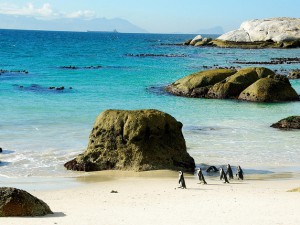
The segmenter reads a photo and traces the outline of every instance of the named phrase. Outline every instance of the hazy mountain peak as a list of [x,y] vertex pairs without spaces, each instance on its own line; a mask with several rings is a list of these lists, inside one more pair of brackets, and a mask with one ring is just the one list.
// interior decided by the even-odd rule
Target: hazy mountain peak
[[129,33],[143,33],[148,32],[124,19],[118,18],[109,19],[105,18],[82,18],[74,17],[54,19],[49,20],[42,19],[38,19],[31,16],[17,15],[19,16],[0,14],[0,29],[13,29],[36,30],[45,30],[68,31],[85,31],[89,30],[96,31],[111,31],[116,30],[120,32]]

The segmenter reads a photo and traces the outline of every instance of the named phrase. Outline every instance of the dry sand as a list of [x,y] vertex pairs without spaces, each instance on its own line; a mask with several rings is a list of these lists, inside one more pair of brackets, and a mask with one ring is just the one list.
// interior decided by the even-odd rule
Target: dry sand
[[[224,184],[215,177],[206,177],[207,185],[200,184],[195,176],[186,176],[187,190],[178,189],[178,178],[177,173],[166,171],[157,171],[155,172],[140,173],[100,172],[76,179],[84,185],[63,190],[41,191],[29,191],[34,195],[43,200],[50,206],[54,214],[43,217],[29,218],[0,218],[0,224],[33,225],[59,224],[64,225],[120,225],[124,224],[131,225],[140,224],[144,225],[191,224],[207,224],[272,225],[300,225],[300,193],[287,191],[300,186],[299,178],[289,179],[261,180],[251,179],[242,181],[232,180],[230,184]],[[112,189],[119,193],[111,193]]]

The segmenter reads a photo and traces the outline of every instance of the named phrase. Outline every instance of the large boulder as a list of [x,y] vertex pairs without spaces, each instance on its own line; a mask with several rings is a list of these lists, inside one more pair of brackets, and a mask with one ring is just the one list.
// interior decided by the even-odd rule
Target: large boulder
[[281,120],[276,123],[275,123],[270,126],[274,128],[285,129],[300,129],[300,116],[292,116],[285,118]]
[[239,96],[239,99],[242,100],[258,102],[271,102],[290,101],[294,101],[299,100],[299,97],[295,90],[292,88],[290,83],[288,79],[284,76],[277,75],[275,76],[269,76],[265,78],[262,78],[257,81],[244,90]]
[[254,47],[246,43],[252,43],[257,44],[258,47],[283,47],[287,48],[292,47],[299,47],[300,33],[300,18],[272,18],[270,19],[258,19],[246,21],[242,23],[239,29],[226,33],[217,38],[214,44],[223,47],[234,47],[234,43],[238,43],[242,47]]
[[212,70],[208,70],[195,73],[192,74],[182,78],[176,81],[170,85],[166,87],[166,90],[170,93],[181,96],[185,96],[192,97],[196,94],[194,90],[199,90],[200,87],[201,91],[205,90],[204,91],[203,94],[205,95],[209,89],[205,87],[209,87],[221,81],[237,72],[235,69],[214,69]]
[[271,70],[266,68],[260,67],[256,67],[252,68],[245,68],[238,71],[238,72],[222,81],[218,83],[217,83],[210,88],[207,94],[207,97],[212,98],[237,98],[242,91],[255,82],[259,79],[265,77],[269,75],[275,75],[275,73]]
[[64,165],[69,170],[89,171],[108,170],[112,169],[121,170],[128,170],[141,171],[161,169],[167,169],[188,171],[193,173],[195,166],[194,159],[187,153],[185,141],[181,130],[183,125],[170,115],[160,111],[151,109],[147,110],[137,110],[133,111],[125,110],[107,110],[100,114],[97,118],[89,138],[88,146],[86,151]]
[[49,207],[46,203],[39,199],[33,196],[27,192],[26,191],[10,187],[1,187],[0,190],[0,217],[6,217],[29,216],[43,216],[49,214],[53,214]]

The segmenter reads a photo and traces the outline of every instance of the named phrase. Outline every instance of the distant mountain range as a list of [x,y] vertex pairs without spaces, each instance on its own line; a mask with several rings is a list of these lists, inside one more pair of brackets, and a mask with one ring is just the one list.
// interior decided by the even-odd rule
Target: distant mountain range
[[204,29],[200,29],[195,32],[195,33],[200,34],[224,34],[224,31],[222,27],[221,26],[217,26],[215,27]]
[[78,19],[66,18],[50,20],[42,20],[31,17],[23,16],[17,16],[0,14],[0,29],[11,29],[34,30],[73,31],[112,31],[116,30],[123,33],[147,33],[147,31],[133,24],[126,20],[118,18],[110,19],[103,18],[87,19]]

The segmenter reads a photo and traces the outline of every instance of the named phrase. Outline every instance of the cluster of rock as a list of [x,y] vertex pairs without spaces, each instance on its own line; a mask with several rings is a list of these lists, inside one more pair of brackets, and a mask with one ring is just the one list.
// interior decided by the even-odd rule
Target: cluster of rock
[[185,45],[198,46],[205,46],[209,45],[209,44],[212,40],[212,38],[208,37],[203,38],[201,35],[198,35],[192,39],[187,40],[182,44]]
[[274,128],[285,129],[300,129],[300,116],[292,116],[285,118],[281,120],[276,123],[275,123],[270,126]]
[[284,76],[275,74],[272,70],[261,67],[255,67],[251,68],[246,68],[238,70],[234,69],[217,69],[201,71],[187,76],[176,81],[166,87],[166,91],[175,95],[181,96],[205,98],[230,99],[235,99],[258,102],[294,101],[299,100],[299,97],[295,90],[291,87],[289,80]]
[[192,41],[183,43],[186,44],[191,43],[191,45],[200,46],[212,46],[234,48],[293,48],[300,47],[300,18],[272,18],[270,19],[258,19],[246,21],[242,23],[239,29],[231,31],[222,35],[215,39],[209,41],[204,44],[194,45],[199,42],[197,41],[199,38],[197,35]]
[[140,54],[125,54],[125,56],[134,57],[164,57],[175,58],[188,57],[188,55],[184,54],[160,54],[146,53],[142,53]]
[[49,214],[53,214],[53,213],[47,204],[41,200],[33,196],[27,192],[22,190],[10,187],[0,187],[0,217],[5,217],[28,216],[43,216]]
[[87,69],[100,69],[104,67],[100,65],[92,66],[87,66],[81,67],[69,65],[70,66],[62,66],[59,68],[64,69],[72,70]]
[[289,73],[288,78],[291,79],[300,79],[300,70],[298,69],[294,70],[293,70]]
[[141,171],[161,169],[167,169],[180,170],[188,172],[194,172],[195,164],[194,159],[187,153],[185,141],[182,132],[182,123],[178,122],[175,118],[168,114],[157,110],[106,110],[97,117],[89,138],[88,146],[86,151],[64,165],[68,169],[81,171],[114,170],[128,170]]
[[23,74],[27,74],[30,73],[26,70],[6,70],[0,69],[0,76],[1,74],[10,73],[16,73]]

